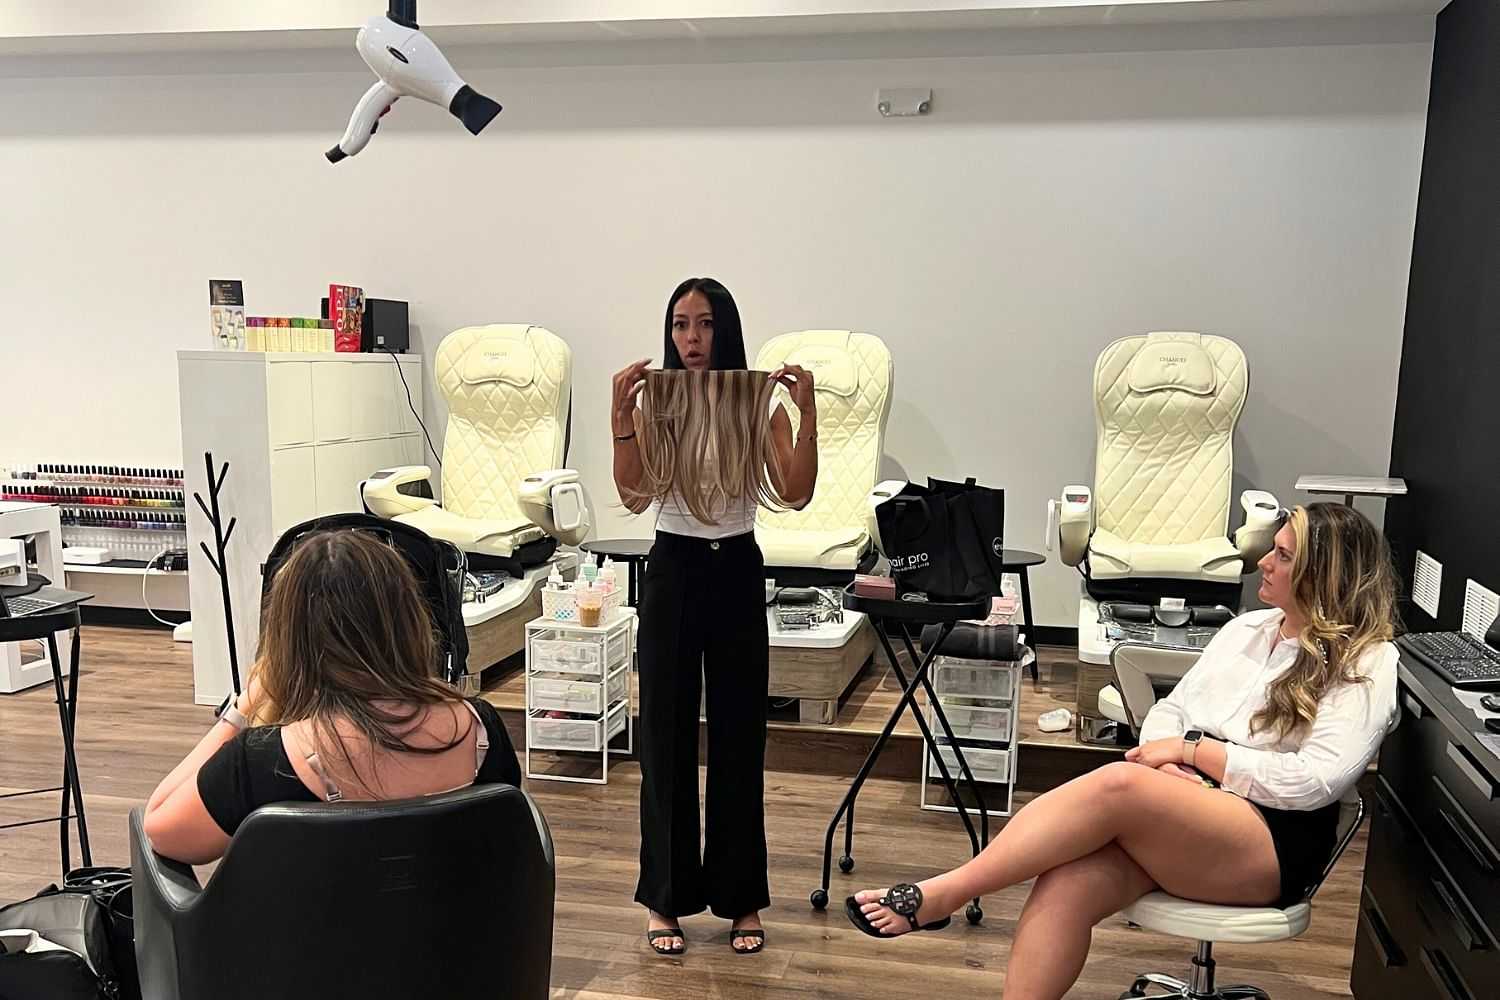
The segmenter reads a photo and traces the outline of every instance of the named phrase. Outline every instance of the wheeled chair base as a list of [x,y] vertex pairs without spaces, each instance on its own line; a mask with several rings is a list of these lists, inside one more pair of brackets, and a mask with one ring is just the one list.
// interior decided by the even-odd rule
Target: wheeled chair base
[[[1235,985],[1216,988],[1214,981],[1214,964],[1211,942],[1199,942],[1197,954],[1192,961],[1191,977],[1187,982],[1165,974],[1148,973],[1138,976],[1130,988],[1119,995],[1119,1000],[1132,1000],[1149,997],[1149,1000],[1271,1000],[1261,988],[1248,985]],[[1147,993],[1153,987],[1164,992]]]

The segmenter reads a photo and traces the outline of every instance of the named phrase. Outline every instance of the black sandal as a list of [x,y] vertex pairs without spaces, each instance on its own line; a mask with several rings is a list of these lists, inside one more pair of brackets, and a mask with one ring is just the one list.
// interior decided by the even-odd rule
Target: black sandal
[[[659,929],[648,929],[646,936],[651,947],[658,955],[667,956],[675,956],[682,955],[685,951],[685,935],[679,926]],[[683,940],[684,944],[674,947],[664,947],[657,944],[658,939],[678,938]]]
[[[732,929],[730,937],[731,950],[737,954],[746,955],[755,954],[764,949],[766,937],[764,929]],[[735,943],[742,940],[752,940],[757,942],[753,947],[741,948],[735,947]]]
[[[923,902],[923,893],[917,885],[902,882],[888,890],[887,894],[878,900],[878,904],[907,919],[913,931],[936,931],[947,927],[951,922],[951,917],[947,916],[922,926],[917,923],[916,915]],[[846,900],[845,911],[852,924],[867,935],[884,939],[901,935],[887,935],[872,925],[862,910],[862,905],[851,895]]]

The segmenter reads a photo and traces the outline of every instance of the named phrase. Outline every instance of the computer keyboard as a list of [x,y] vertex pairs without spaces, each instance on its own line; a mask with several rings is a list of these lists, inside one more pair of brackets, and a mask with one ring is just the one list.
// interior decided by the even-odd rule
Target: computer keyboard
[[48,600],[43,600],[31,597],[16,597],[6,599],[6,606],[12,616],[23,616],[51,608],[56,606],[56,602]]
[[1460,688],[1500,688],[1500,653],[1482,641],[1462,632],[1407,633],[1398,640],[1403,647],[1446,679],[1452,686]]

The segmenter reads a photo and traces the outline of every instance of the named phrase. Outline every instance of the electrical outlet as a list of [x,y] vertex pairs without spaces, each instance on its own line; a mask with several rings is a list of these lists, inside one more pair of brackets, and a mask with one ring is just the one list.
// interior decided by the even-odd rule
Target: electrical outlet
[[1438,617],[1441,586],[1442,565],[1426,553],[1418,551],[1416,555],[1415,571],[1413,577],[1413,602],[1433,619]]
[[1471,579],[1466,585],[1462,631],[1482,640],[1500,612],[1500,595],[1478,584]]

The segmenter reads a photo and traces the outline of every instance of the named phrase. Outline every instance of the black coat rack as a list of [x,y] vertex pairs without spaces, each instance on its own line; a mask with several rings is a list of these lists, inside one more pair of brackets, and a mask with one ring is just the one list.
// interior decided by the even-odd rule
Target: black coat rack
[[232,691],[219,707],[220,714],[241,692],[241,682],[238,664],[230,584],[227,569],[226,550],[237,520],[231,516],[226,527],[223,523],[219,497],[229,464],[225,462],[215,477],[212,452],[204,452],[210,502],[206,505],[201,495],[195,491],[194,499],[213,527],[217,554],[209,550],[206,542],[200,542],[200,547],[220,578],[232,684]]

